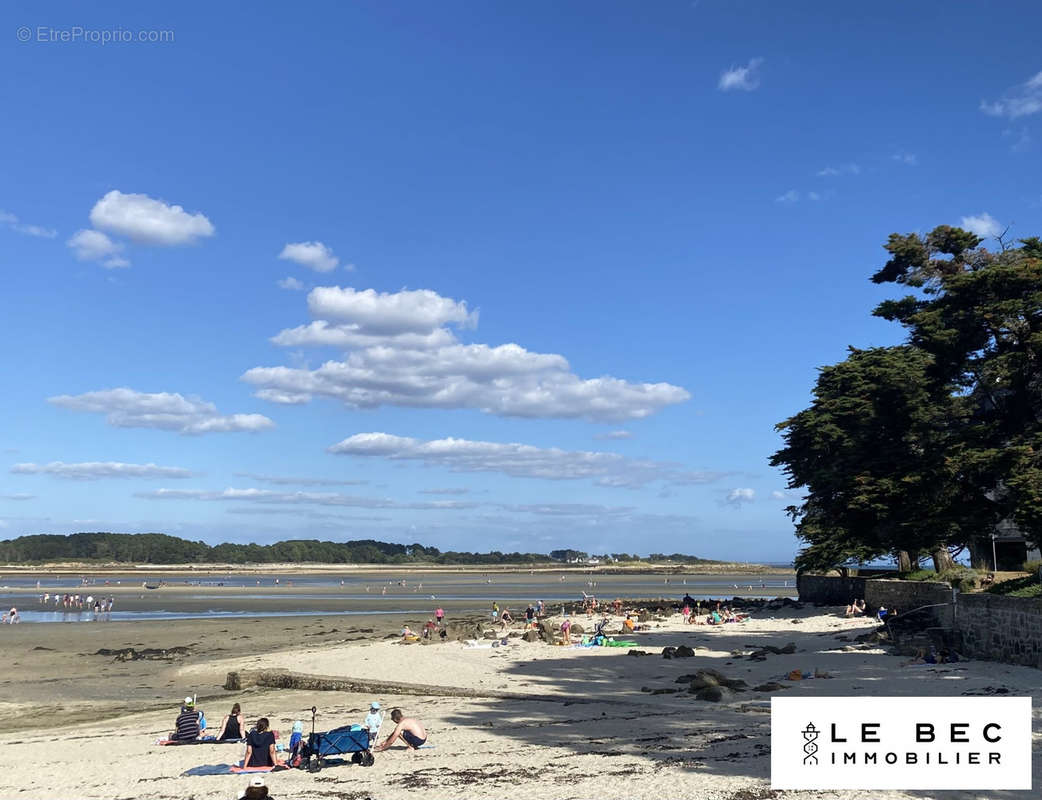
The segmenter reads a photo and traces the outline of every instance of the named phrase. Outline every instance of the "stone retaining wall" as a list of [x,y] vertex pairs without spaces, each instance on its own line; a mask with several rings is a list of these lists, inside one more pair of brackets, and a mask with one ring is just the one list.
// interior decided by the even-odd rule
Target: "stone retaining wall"
[[[931,611],[937,626],[949,630],[955,635],[958,649],[971,658],[999,661],[1042,668],[1042,599],[1026,599],[979,593],[958,593],[953,596],[950,586],[945,583],[873,579],[845,578],[830,576],[801,576],[798,582],[800,601],[840,606],[848,604],[853,597],[864,597],[869,614],[882,605],[905,613],[924,606],[935,606]],[[862,593],[857,595],[860,579]]]
[[1024,665],[1042,668],[1042,600],[1008,597],[984,593],[959,594],[955,626],[962,638],[962,652],[971,657]]

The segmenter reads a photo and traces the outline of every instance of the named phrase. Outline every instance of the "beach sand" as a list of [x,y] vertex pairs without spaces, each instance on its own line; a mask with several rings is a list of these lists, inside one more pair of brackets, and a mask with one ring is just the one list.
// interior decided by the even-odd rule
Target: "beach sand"
[[[88,625],[22,625],[2,630],[0,722],[5,768],[0,774],[0,798],[237,798],[249,780],[233,775],[182,777],[190,767],[236,761],[242,750],[237,745],[157,746],[153,743],[171,728],[181,698],[195,691],[212,727],[235,701],[241,703],[248,722],[267,715],[286,742],[294,719],[304,720],[309,730],[311,705],[319,708],[318,731],[361,720],[371,699],[419,717],[428,727],[430,748],[408,753],[398,746],[377,755],[374,767],[331,766],[314,775],[296,769],[266,776],[275,798],[516,798],[696,798],[740,800],[771,798],[876,798],[883,792],[772,792],[769,787],[769,693],[746,691],[719,705],[696,700],[676,678],[709,666],[753,686],[772,679],[791,687],[780,693],[803,696],[956,696],[1005,688],[1013,695],[1042,696],[1038,670],[986,662],[901,667],[902,659],[853,638],[876,628],[872,620],[844,618],[833,609],[762,611],[744,623],[714,627],[682,625],[677,614],[634,637],[651,656],[636,659],[626,649],[557,647],[512,639],[509,646],[470,648],[459,642],[405,645],[385,639],[387,624],[342,617],[234,621],[225,619]],[[227,672],[262,668],[413,684],[415,694],[381,696],[254,688],[228,693],[221,688]],[[166,648],[191,644],[189,652],[167,661],[117,661],[90,652],[125,646]],[[797,652],[754,661],[735,653],[792,642]],[[1036,793],[1042,764],[1042,720],[1035,711],[1033,754]],[[834,678],[788,683],[781,678],[792,669],[828,671]],[[696,649],[693,658],[665,660],[659,654],[663,646],[683,644]],[[944,798],[1023,797],[1029,793],[945,792]],[[479,696],[463,698],[439,696],[432,685],[469,689]],[[932,797],[930,792],[886,792],[888,798]],[[506,690],[522,697],[480,696]]]

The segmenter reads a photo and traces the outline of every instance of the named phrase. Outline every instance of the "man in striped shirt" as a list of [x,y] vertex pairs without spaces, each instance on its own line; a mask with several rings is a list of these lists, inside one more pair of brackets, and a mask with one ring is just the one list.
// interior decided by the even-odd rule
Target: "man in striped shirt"
[[201,733],[200,722],[200,713],[195,707],[194,698],[186,697],[181,712],[177,718],[175,725],[175,731],[172,739],[180,741],[198,739]]

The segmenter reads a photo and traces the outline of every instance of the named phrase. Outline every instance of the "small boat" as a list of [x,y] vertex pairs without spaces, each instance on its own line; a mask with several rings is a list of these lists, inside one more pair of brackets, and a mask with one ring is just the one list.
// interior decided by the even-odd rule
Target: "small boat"
[[159,584],[154,585],[146,584],[148,583],[144,584],[144,588],[148,589],[153,590],[160,588]]

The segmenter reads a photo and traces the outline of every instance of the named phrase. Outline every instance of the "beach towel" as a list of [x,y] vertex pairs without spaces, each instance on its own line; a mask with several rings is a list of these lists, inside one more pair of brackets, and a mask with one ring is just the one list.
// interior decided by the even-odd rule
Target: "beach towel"
[[162,746],[176,746],[206,744],[240,744],[246,740],[242,739],[227,739],[218,741],[215,736],[210,736],[199,739],[187,740],[157,739],[154,744]]
[[233,766],[228,771],[234,774],[247,773],[263,773],[281,771],[289,769],[286,765],[281,764],[275,766],[253,767],[249,767]]

